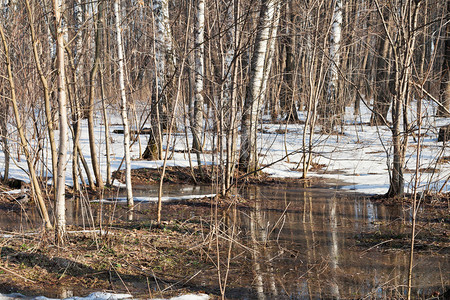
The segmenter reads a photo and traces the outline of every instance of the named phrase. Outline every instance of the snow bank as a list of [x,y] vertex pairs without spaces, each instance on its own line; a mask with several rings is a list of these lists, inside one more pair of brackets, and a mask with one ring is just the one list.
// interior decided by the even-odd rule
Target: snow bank
[[[90,294],[86,297],[72,297],[66,298],[63,300],[110,300],[135,299],[129,294],[114,294],[102,292],[95,292]],[[28,297],[18,293],[8,294],[0,294],[0,300],[61,300],[59,299],[49,298],[42,296],[32,297]],[[209,296],[205,294],[187,294],[185,295],[179,296],[168,299],[170,300],[208,300]],[[160,298],[156,299],[153,300],[165,300]]]
[[[102,292],[95,292],[90,294],[86,297],[73,297],[63,299],[65,300],[113,300],[130,299],[133,297],[129,294],[114,294]],[[58,300],[60,299],[51,298],[43,297],[45,296],[28,297],[18,293],[8,294],[0,294],[0,300]]]

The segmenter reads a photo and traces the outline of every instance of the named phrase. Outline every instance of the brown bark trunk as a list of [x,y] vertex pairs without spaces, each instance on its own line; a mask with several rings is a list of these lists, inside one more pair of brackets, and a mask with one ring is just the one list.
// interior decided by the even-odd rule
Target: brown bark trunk
[[[442,68],[442,74],[440,86],[440,102],[445,109],[439,107],[438,111],[438,115],[441,116],[450,117],[448,112],[450,109],[450,22],[447,20],[446,31],[446,36],[444,44],[444,54]],[[450,13],[450,1],[447,1],[447,17]]]
[[374,95],[373,111],[372,112],[370,123],[371,126],[380,125],[387,125],[386,122],[387,116],[391,105],[391,101],[388,89],[388,82],[390,79],[390,74],[388,61],[391,53],[389,42],[386,34],[382,34],[378,41],[378,45],[376,65],[375,86],[373,95]]

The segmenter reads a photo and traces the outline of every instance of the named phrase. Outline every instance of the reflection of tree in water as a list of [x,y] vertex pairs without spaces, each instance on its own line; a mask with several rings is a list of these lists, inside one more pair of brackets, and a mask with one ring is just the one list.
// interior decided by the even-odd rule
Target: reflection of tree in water
[[[249,187],[243,194],[252,204],[252,210],[241,213],[243,230],[248,230],[249,253],[253,275],[251,282],[254,291],[260,299],[316,297],[339,299],[353,296],[362,297],[392,297],[397,298],[403,295],[402,287],[405,283],[407,257],[403,251],[386,252],[376,248],[367,251],[357,246],[358,236],[379,230],[384,226],[388,226],[394,234],[401,234],[405,228],[402,220],[407,217],[401,207],[385,207],[377,205],[368,200],[343,198],[335,195],[333,191],[306,187],[285,188],[263,187]],[[428,256],[423,256],[423,262],[416,269],[422,278],[429,278],[429,282],[437,282],[438,275],[424,265],[424,261],[434,260]],[[420,293],[427,294],[430,287]],[[428,286],[422,282],[421,286]]]
[[[312,196],[310,191],[305,189],[303,196],[303,216],[302,221],[304,233],[306,243],[306,258],[308,265],[312,265],[316,260],[316,246],[315,231],[313,215],[312,200]],[[310,295],[310,280],[305,280],[308,286],[308,290],[306,292],[307,295]],[[317,289],[317,293],[320,295],[321,293],[320,284]]]
[[258,299],[266,299],[265,286],[271,299],[278,296],[278,291],[275,278],[276,273],[273,264],[273,256],[269,242],[270,226],[272,225],[268,219],[268,215],[263,212],[261,205],[262,199],[259,187],[255,187],[252,199],[251,199],[254,203],[254,207],[250,212],[249,224],[252,249],[252,264],[254,276],[254,285]]
[[[292,194],[285,191],[275,191],[271,194],[262,195],[259,187],[254,187],[247,196],[254,205],[249,215],[249,227],[252,252],[253,284],[258,299],[292,297],[306,297],[323,295],[322,289],[329,290],[322,296],[340,298],[339,286],[335,277],[339,262],[337,207],[336,198],[332,197],[328,202],[328,206],[314,204],[312,191],[305,189],[296,199],[292,199]],[[294,254],[289,254],[293,245],[300,246],[296,244],[291,245],[286,239],[293,241],[301,240],[300,245],[302,253],[298,253],[299,257],[286,264],[286,258]],[[330,235],[329,240],[325,236],[317,239],[315,221],[322,221],[322,231]],[[331,246],[327,260],[319,251],[323,248],[319,245],[324,242]],[[300,200],[292,208],[294,213],[284,212],[284,208],[291,208],[291,200]],[[315,220],[314,215],[318,208],[321,214],[327,218]],[[282,202],[271,203],[272,198],[279,198]],[[272,230],[275,224],[278,229]],[[332,277],[328,277],[331,273]]]
[[262,227],[260,227],[262,219],[260,205],[259,201],[255,201],[255,209],[250,212],[250,229],[252,249],[253,268],[254,276],[254,284],[259,300],[266,299],[264,292],[264,285],[263,278],[260,261],[260,247],[257,241],[261,241],[262,235]]
[[339,262],[339,249],[338,245],[337,226],[336,203],[336,197],[332,197],[329,201],[330,209],[330,223],[331,241],[331,245],[330,261],[332,270],[332,274],[333,278],[330,284],[331,295],[336,299],[340,299],[340,295],[339,288],[336,277],[336,273],[338,268]]

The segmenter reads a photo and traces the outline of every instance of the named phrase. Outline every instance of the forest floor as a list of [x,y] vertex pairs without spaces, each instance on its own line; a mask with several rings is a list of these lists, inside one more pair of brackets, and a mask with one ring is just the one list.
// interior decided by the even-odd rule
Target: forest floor
[[[28,295],[42,295],[60,298],[73,295],[85,295],[94,289],[121,293],[130,293],[139,298],[166,297],[190,292],[210,294],[214,300],[220,293],[217,261],[223,267],[230,263],[221,273],[222,283],[228,268],[227,289],[228,297],[252,292],[248,280],[251,276],[251,250],[241,241],[235,241],[230,261],[229,241],[216,233],[215,228],[224,226],[222,216],[226,215],[235,203],[243,209],[251,209],[253,203],[244,199],[222,199],[217,202],[209,198],[163,203],[162,224],[156,224],[156,204],[152,204],[150,209],[138,212],[144,215],[137,221],[118,220],[105,224],[96,231],[85,231],[78,227],[69,227],[65,246],[55,245],[52,232],[39,232],[33,235],[22,233],[4,234],[0,241],[0,292],[18,292]],[[449,195],[424,197],[417,226],[416,251],[437,251],[450,255],[450,238]],[[398,234],[394,229],[381,231],[366,232],[359,237],[359,247],[364,250],[376,248],[380,251],[409,251],[409,235]],[[167,170],[165,183],[195,183],[188,168],[171,167]],[[19,205],[9,196],[3,193],[0,202],[0,213],[17,214],[32,209],[33,204]],[[133,183],[138,184],[156,184],[160,175],[158,169],[135,169],[133,173]],[[252,184],[274,185],[283,184],[298,184],[305,181],[289,178],[275,178],[264,176],[247,180]],[[406,207],[410,205],[410,197],[389,200],[378,197],[371,200],[388,205],[401,205]],[[117,210],[126,212],[126,206],[117,206]],[[320,184],[320,179],[312,178],[313,183]],[[117,172],[116,177],[122,177]],[[94,206],[100,203],[90,203]]]

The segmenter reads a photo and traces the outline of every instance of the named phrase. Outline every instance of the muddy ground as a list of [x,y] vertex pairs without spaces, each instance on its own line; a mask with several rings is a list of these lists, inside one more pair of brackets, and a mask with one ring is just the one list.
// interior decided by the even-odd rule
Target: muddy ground
[[[204,199],[194,205],[180,204],[163,205],[163,222],[159,225],[152,221],[121,221],[103,225],[102,232],[82,233],[70,233],[81,229],[73,227],[68,228],[66,244],[62,247],[56,246],[51,232],[41,232],[37,235],[16,234],[0,239],[0,292],[18,292],[30,295],[44,295],[50,297],[62,297],[64,291],[74,291],[75,296],[84,296],[93,290],[110,291],[118,293],[131,293],[135,296],[142,297],[170,296],[185,292],[202,292],[214,295],[221,294],[215,282],[199,282],[195,277],[199,270],[202,277],[217,277],[216,262],[216,238],[211,233],[211,208],[206,203],[210,199]],[[156,204],[151,211],[139,213],[148,214],[148,220],[155,220]],[[226,244],[219,242],[220,253],[226,256]],[[238,268],[247,262],[244,256],[236,267],[233,262],[230,267]],[[190,217],[191,214],[205,217]],[[126,210],[123,206],[117,210]]]
[[[227,231],[227,217],[235,204],[244,209],[251,209],[252,204],[244,199],[222,199],[218,201],[206,198],[163,205],[163,222],[156,225],[156,205],[147,211],[141,211],[147,221],[117,221],[103,225],[100,231],[85,233],[70,233],[81,228],[69,227],[65,246],[60,247],[54,243],[53,232],[40,231],[37,235],[28,235],[24,232],[13,234],[0,238],[0,293],[19,292],[28,295],[44,295],[49,297],[84,296],[94,290],[131,293],[138,297],[166,297],[189,292],[210,294],[213,299],[219,297],[226,276],[227,298],[240,298],[236,295],[252,294],[251,281],[251,253],[245,245],[245,239],[235,241],[231,250],[229,240],[215,230]],[[447,194],[440,197],[432,196],[424,197],[418,223],[417,251],[439,251],[450,254],[450,236],[449,198]],[[383,231],[367,232],[357,237],[361,248],[376,251],[409,251],[409,235],[400,235],[388,229]],[[193,180],[189,169],[168,168],[165,183],[193,183],[201,181],[200,176]],[[18,214],[23,210],[33,209],[33,202],[21,206],[9,196],[3,195],[0,199],[0,213]],[[138,184],[156,184],[160,177],[159,170],[133,170],[133,183]],[[305,184],[305,180],[260,178],[248,178],[249,184]],[[389,200],[374,197],[373,201],[397,206],[399,202],[406,208],[411,204],[408,198]],[[307,184],[319,184],[320,180],[314,179]],[[117,209],[125,213],[126,208],[118,205]],[[220,282],[218,268],[218,262],[220,266]],[[115,174],[119,180],[122,174]],[[2,190],[9,189],[3,185]]]

